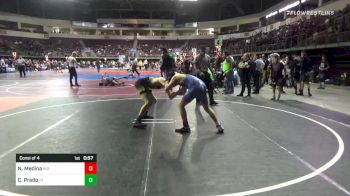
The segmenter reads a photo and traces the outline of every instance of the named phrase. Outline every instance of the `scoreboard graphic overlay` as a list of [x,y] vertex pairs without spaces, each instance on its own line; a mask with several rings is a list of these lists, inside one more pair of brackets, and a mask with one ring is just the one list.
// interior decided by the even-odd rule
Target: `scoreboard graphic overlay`
[[96,186],[97,182],[97,154],[16,154],[16,186]]

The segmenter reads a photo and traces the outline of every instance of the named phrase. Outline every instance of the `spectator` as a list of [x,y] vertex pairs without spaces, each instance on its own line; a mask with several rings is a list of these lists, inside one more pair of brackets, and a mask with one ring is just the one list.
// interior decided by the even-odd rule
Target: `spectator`
[[206,55],[206,49],[205,47],[201,47],[200,52],[200,54],[196,57],[194,65],[194,69],[196,76],[202,80],[205,84],[207,88],[208,92],[210,105],[215,105],[219,104],[214,100],[214,90],[212,82],[209,71],[210,67],[210,57],[207,53]]
[[290,87],[294,87],[294,79],[293,75],[294,77],[295,66],[295,62],[291,56],[288,55],[284,58],[286,59],[285,64],[287,80],[287,86]]
[[240,94],[236,95],[239,96],[243,96],[243,95],[247,86],[248,89],[248,95],[246,96],[250,97],[251,95],[251,75],[252,70],[254,70],[256,66],[255,62],[253,61],[250,53],[245,53],[242,57],[242,61],[239,65],[242,75],[241,79],[242,87]]
[[186,58],[185,60],[184,58],[184,62],[183,60],[181,67],[182,65],[181,72],[187,74],[191,74],[192,72],[191,68],[191,64],[190,60]]
[[285,82],[285,78],[283,75],[283,70],[286,74],[285,67],[281,61],[280,62],[280,58],[279,54],[275,53],[274,53],[272,54],[271,55],[271,82],[273,90],[273,98],[272,96],[271,100],[276,100],[276,89],[278,86],[278,93],[277,100],[279,100],[282,92],[282,88]]
[[162,48],[162,52],[163,52],[162,56],[161,67],[160,65],[161,76],[167,78],[165,79],[169,79],[175,71],[176,69],[175,63],[174,59],[170,56],[167,49],[166,48]]
[[98,59],[96,62],[97,72],[99,73],[101,68],[101,64],[102,64],[101,60]]
[[145,70],[148,70],[149,66],[148,61],[146,58],[143,63],[144,65]]
[[267,57],[267,55],[263,55],[263,59],[262,59],[264,62],[264,67],[262,71],[263,73],[263,84],[267,84],[269,83],[270,71],[268,68],[270,63]]
[[303,91],[305,83],[306,83],[308,90],[308,96],[312,96],[310,88],[310,81],[312,66],[310,58],[307,55],[305,51],[302,51],[301,54],[301,59],[300,63],[301,67],[300,74],[300,85],[299,94],[297,94],[301,96],[303,95]]
[[230,56],[228,52],[224,52],[224,60],[222,63],[222,70],[224,77],[225,90],[224,91],[225,94],[233,94],[234,92],[234,77],[233,68],[234,60],[232,56]]
[[4,58],[1,58],[0,63],[0,67],[4,67],[5,66],[5,62]]
[[139,77],[140,75],[140,74],[137,69],[138,65],[138,62],[136,57],[132,62],[131,60],[132,74],[134,74],[136,72]]
[[16,60],[16,62],[20,75],[21,79],[23,76],[25,79],[26,75],[25,64],[25,60],[22,56],[18,56],[20,57]]
[[259,94],[259,93],[261,86],[262,70],[264,69],[265,65],[265,64],[262,58],[259,56],[255,54],[254,57],[255,62],[256,66],[255,70],[253,70],[253,76],[255,89],[253,93],[254,94]]
[[319,72],[318,77],[320,85],[318,88],[319,89],[325,89],[325,80],[326,72],[330,67],[325,55],[322,55],[321,60],[321,62],[319,66]]
[[[308,19],[303,17],[292,23],[281,26],[277,29],[267,32],[259,32],[254,34],[250,37],[242,39],[232,39],[224,42],[224,48],[235,53],[252,52],[262,50],[267,50],[282,49],[299,46],[306,46],[313,38],[317,45],[328,41],[332,41],[332,39],[323,39],[331,32],[335,36],[337,35],[333,33],[339,33],[350,30],[350,20],[347,20],[349,11],[348,10],[350,6],[348,4],[347,7],[342,10],[337,12],[332,16],[320,16],[322,15],[312,16]],[[336,38],[343,42],[347,40],[346,36],[342,35]]]

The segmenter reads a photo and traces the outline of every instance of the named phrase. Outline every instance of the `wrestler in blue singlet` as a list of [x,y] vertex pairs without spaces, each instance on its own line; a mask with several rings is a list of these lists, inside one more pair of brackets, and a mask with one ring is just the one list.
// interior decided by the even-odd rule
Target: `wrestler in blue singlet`
[[198,103],[205,104],[209,103],[208,102],[207,93],[207,89],[205,84],[203,81],[196,77],[195,76],[186,74],[186,78],[183,83],[182,86],[186,88],[187,90],[186,94],[183,96],[183,100],[187,103],[189,103],[195,98],[197,99]]

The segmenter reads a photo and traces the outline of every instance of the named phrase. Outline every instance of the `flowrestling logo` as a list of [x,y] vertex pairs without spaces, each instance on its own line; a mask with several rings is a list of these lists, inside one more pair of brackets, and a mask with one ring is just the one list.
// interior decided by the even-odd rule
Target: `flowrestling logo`
[[300,11],[301,10],[296,11],[292,11],[288,10],[287,12],[286,10],[286,15],[314,15],[314,16],[317,15],[325,16],[334,15],[335,13],[335,11],[324,10],[320,10],[318,11],[314,10]]

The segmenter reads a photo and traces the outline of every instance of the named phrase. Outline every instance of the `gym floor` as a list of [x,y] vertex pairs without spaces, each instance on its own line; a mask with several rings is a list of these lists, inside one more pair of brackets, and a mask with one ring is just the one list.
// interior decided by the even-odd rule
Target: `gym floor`
[[[67,73],[57,73],[48,71],[31,73],[24,79],[20,79],[17,74],[4,74],[0,75],[0,164],[0,195],[14,194],[33,195],[113,195],[141,196],[186,195],[220,195],[225,194],[236,195],[309,196],[335,196],[350,195],[350,116],[345,114],[296,100],[283,98],[278,102],[269,100],[260,94],[249,98],[223,95],[215,95],[220,105],[213,107],[225,129],[225,135],[217,135],[214,124],[203,109],[196,110],[194,102],[187,106],[188,116],[192,132],[186,135],[176,134],[174,130],[182,125],[178,109],[179,99],[168,100],[161,89],[154,92],[159,100],[151,114],[157,119],[150,121],[145,130],[133,129],[132,124],[143,102],[137,94],[133,86],[134,80],[126,80],[126,85],[122,87],[99,87],[96,78],[86,76],[92,73],[80,73],[81,87],[69,88]],[[98,157],[98,183],[96,187],[23,187],[15,185],[15,153],[96,153]],[[235,94],[241,89],[237,86]],[[287,94],[292,94],[288,89]]]

